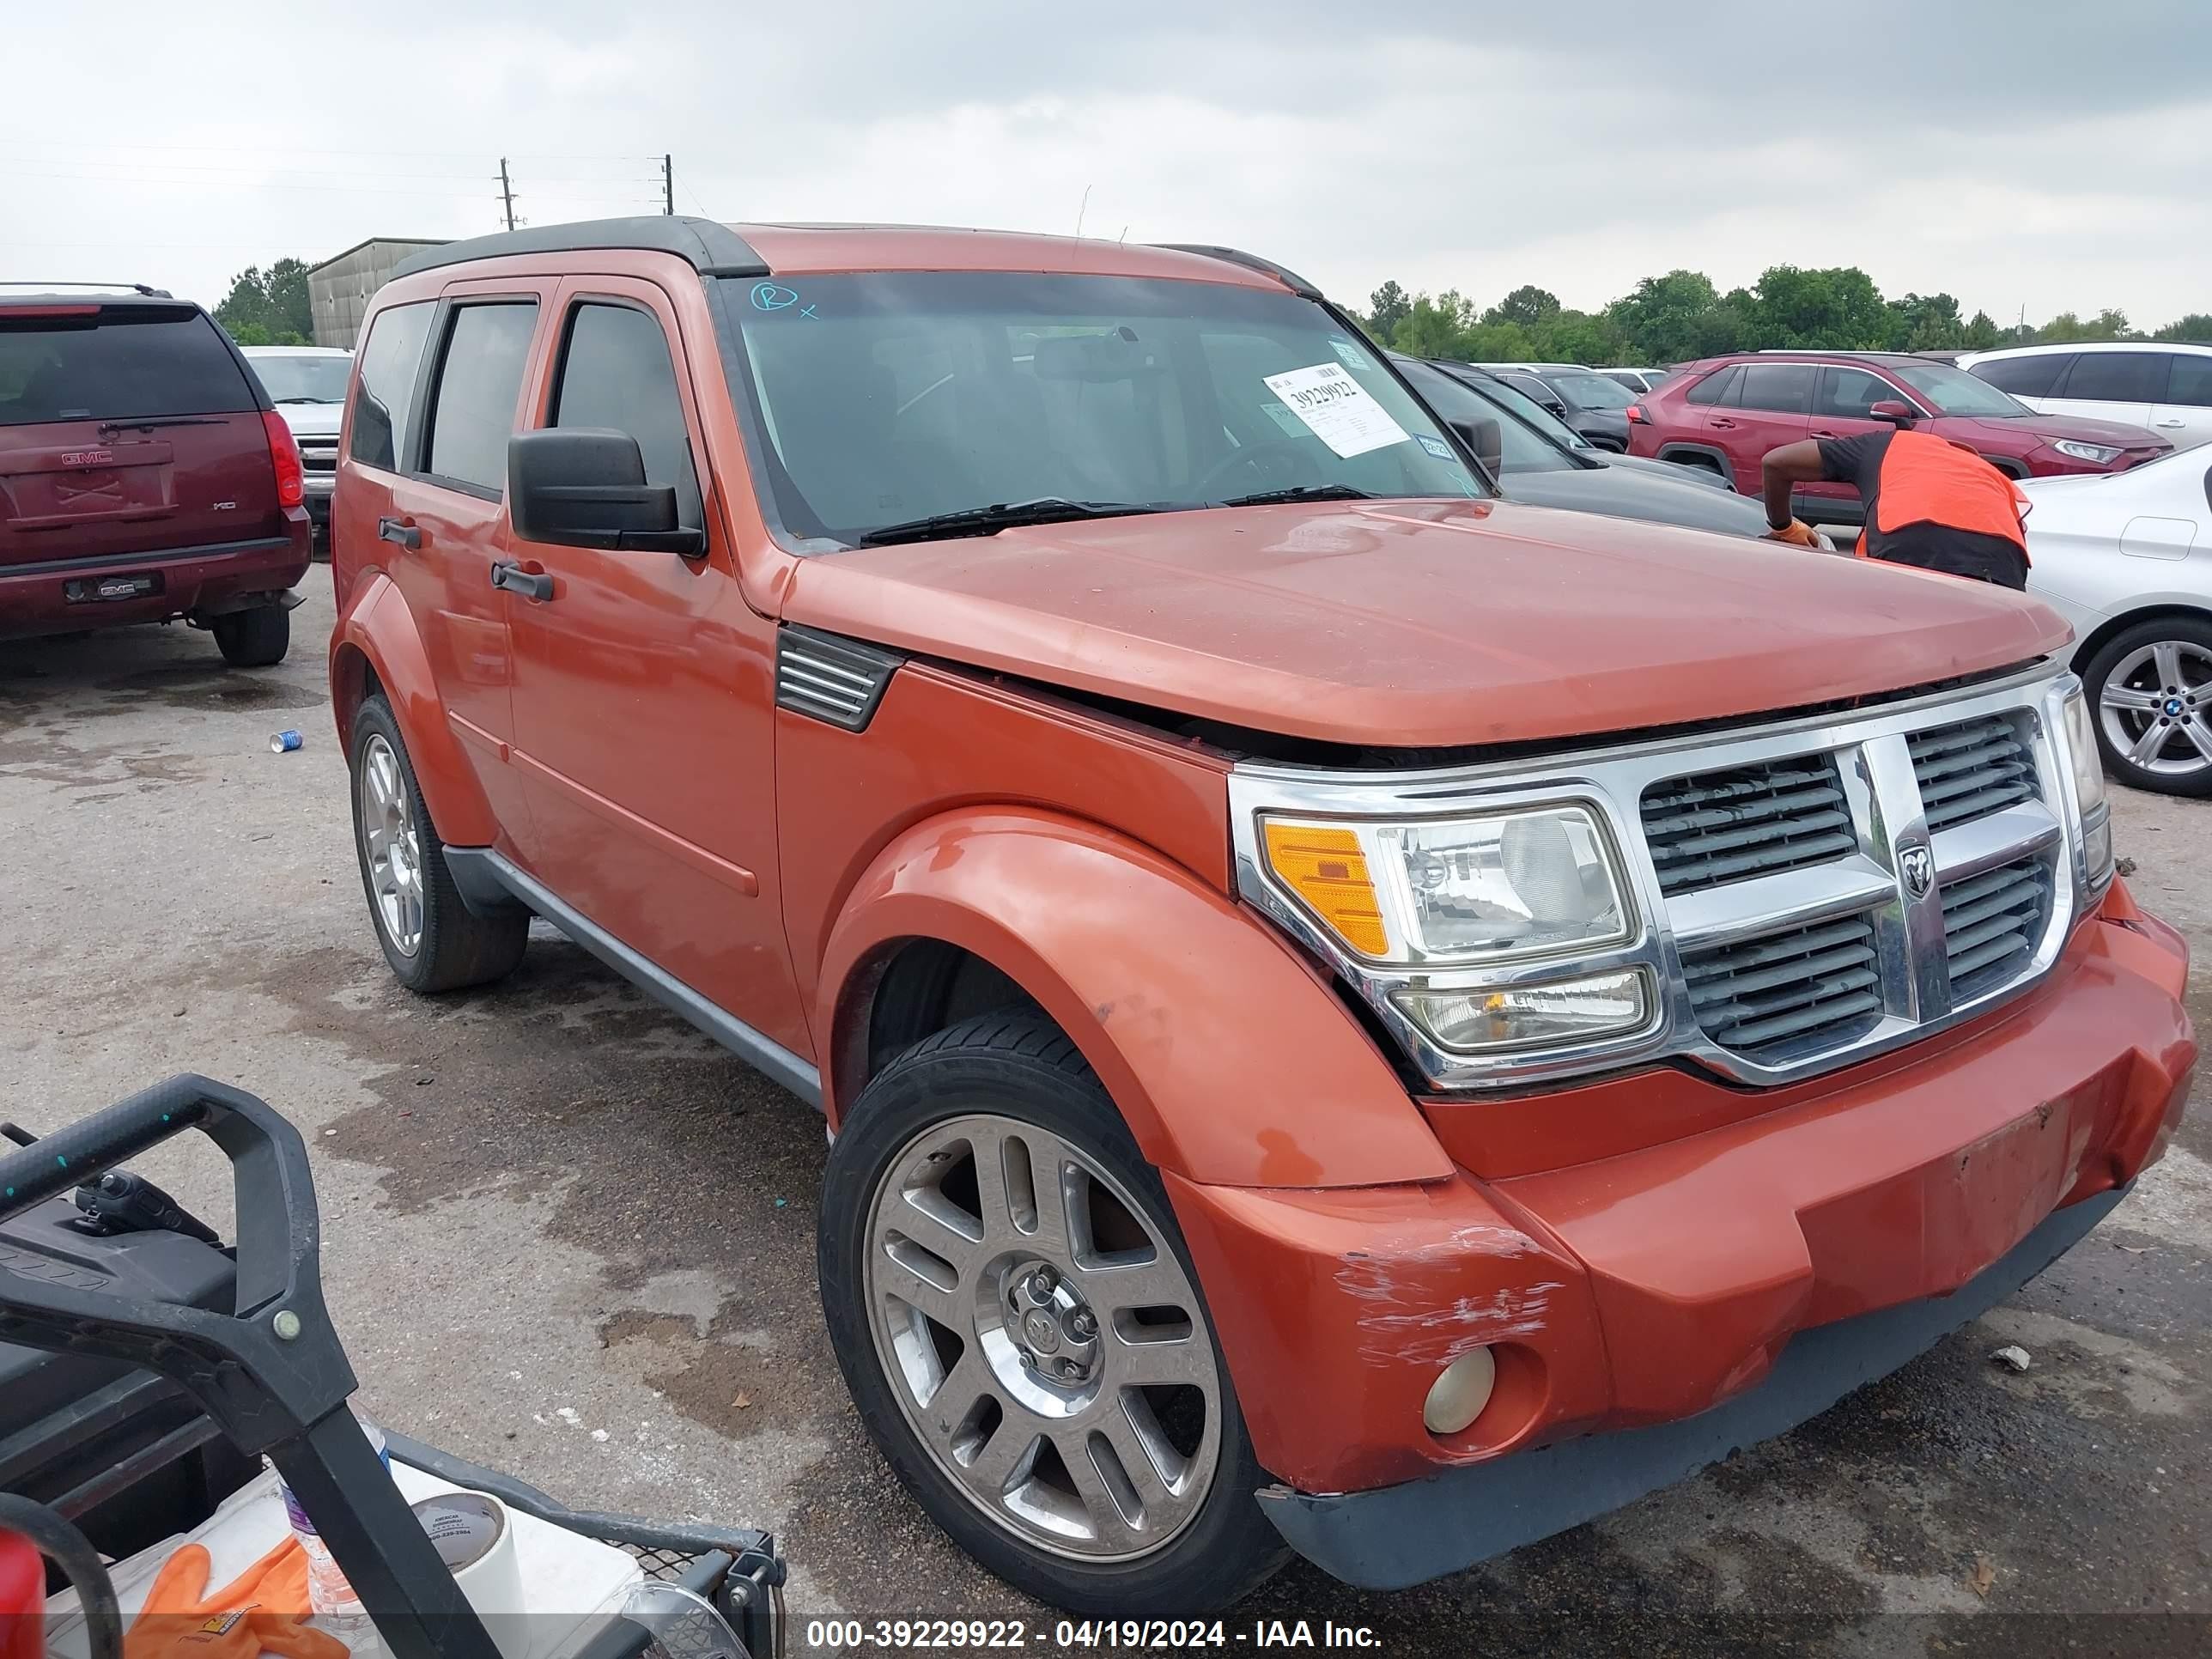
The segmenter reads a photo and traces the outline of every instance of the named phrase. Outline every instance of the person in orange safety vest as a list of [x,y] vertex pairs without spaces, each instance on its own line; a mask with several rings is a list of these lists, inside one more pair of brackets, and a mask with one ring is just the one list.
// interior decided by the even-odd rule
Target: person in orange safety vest
[[2023,590],[2029,561],[2021,523],[2027,502],[2009,477],[1965,446],[1899,425],[1853,437],[1810,440],[1776,448],[1763,458],[1764,494],[1772,538],[1797,545],[1817,546],[1812,530],[1792,515],[1792,488],[1800,482],[1848,483],[1857,486],[1865,520],[1857,549],[1858,556],[1908,564]]

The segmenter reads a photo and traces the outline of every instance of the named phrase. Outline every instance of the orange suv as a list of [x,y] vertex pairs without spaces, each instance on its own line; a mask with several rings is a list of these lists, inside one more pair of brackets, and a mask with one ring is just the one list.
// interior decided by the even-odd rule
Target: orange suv
[[1098,1613],[1218,1609],[1296,1551],[1361,1585],[1409,1584],[1572,1525],[1818,1412],[2013,1291],[2106,1216],[2171,1135],[2194,1060],[2182,944],[2117,881],[2094,741],[2052,612],[1983,584],[1498,500],[1469,433],[1437,422],[1342,313],[1290,271],[1238,252],[917,228],[736,226],[660,218],[522,231],[420,254],[379,295],[366,325],[336,486],[334,691],[370,915],[393,971],[425,993],[489,981],[514,966],[537,915],[824,1111],[835,1140],[819,1213],[823,1310],[854,1401],[883,1453],[935,1520],[990,1569],[1050,1603]]

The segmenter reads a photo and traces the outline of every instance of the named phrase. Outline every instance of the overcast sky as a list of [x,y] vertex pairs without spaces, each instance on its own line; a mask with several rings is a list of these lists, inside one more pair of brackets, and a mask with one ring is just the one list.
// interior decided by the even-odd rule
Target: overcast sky
[[1387,276],[1413,290],[1455,287],[1483,305],[1528,281],[1592,308],[1650,274],[1689,265],[1729,288],[1776,263],[1862,264],[1887,295],[1945,290],[2005,321],[2117,305],[2143,326],[2212,305],[2212,0],[1656,4],[1583,0],[1346,6],[1310,0],[1090,7],[991,0],[767,5],[670,0],[385,0],[307,7],[108,3],[21,8],[6,24],[7,97],[0,102],[0,278],[146,279],[213,304],[238,269],[289,254],[318,261],[369,235],[454,237],[498,228],[497,162],[510,157],[520,214],[536,223],[659,208],[658,155],[674,153],[678,210],[717,217],[940,222],[1069,233],[1237,244],[1279,258],[1357,306]]

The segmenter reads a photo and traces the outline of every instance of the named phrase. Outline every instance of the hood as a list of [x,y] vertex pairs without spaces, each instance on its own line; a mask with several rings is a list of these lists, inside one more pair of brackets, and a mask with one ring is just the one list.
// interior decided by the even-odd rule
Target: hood
[[2171,447],[2169,443],[2143,426],[2069,415],[2035,414],[2024,417],[1970,417],[1970,423],[1977,428],[2015,434],[2030,433],[2045,441],[2065,439],[2129,449]]
[[1555,739],[1760,714],[1907,688],[2036,659],[2065,644],[2067,625],[2043,605],[1985,584],[1722,536],[1499,501],[1414,501],[1206,510],[1108,520],[817,556],[798,563],[785,597],[784,620],[1063,687],[1282,735],[1360,746],[1438,747]]
[[309,436],[336,436],[341,429],[344,410],[343,404],[283,404],[276,407],[295,438]]
[[1508,472],[1501,483],[1504,495],[1513,501],[1762,538],[1768,529],[1763,509],[1747,499],[1699,478],[1714,475],[1674,463],[1606,455],[1599,465],[1565,471]]

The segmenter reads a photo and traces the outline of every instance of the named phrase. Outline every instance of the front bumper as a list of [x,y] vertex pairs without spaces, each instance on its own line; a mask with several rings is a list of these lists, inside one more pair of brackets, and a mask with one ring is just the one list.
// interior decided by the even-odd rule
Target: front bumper
[[[2137,913],[2118,884],[2039,987],[1958,1032],[1784,1091],[1772,1103],[1673,1072],[1624,1078],[1559,1097],[1491,1100],[1458,1109],[1480,1114],[1557,1114],[1554,1165],[1531,1163],[1524,1132],[1493,1182],[1466,1170],[1488,1166],[1481,1136],[1444,1133],[1462,1172],[1437,1183],[1321,1192],[1223,1188],[1167,1179],[1261,1462],[1285,1484],[1266,1501],[1290,1542],[1358,1583],[1410,1583],[1577,1523],[1744,1442],[1784,1428],[1905,1360],[2030,1277],[2086,1231],[2162,1149],[2184,1103],[2197,1048],[2180,1002],[2188,957],[2178,934]],[[1498,1359],[1497,1392],[1468,1431],[1441,1438],[1423,1428],[1421,1407],[1440,1369],[1478,1345]],[[1677,1123],[1673,1138],[1593,1146],[1601,1096],[1607,1117]],[[1346,1540],[1370,1517],[1389,1538],[1372,1550]],[[1395,1517],[1416,1515],[1434,1541],[1415,1547]],[[1844,1366],[1832,1392],[1797,1378]]]
[[1856,1388],[1889,1374],[2004,1299],[2073,1247],[2116,1206],[2128,1189],[2120,1188],[2057,1210],[2005,1255],[1953,1294],[1914,1301],[1807,1331],[1795,1338],[1759,1385],[1707,1413],[1651,1426],[1586,1437],[1413,1482],[1363,1492],[1316,1497],[1277,1486],[1258,1494],[1264,1511],[1295,1550],[1340,1579],[1363,1588],[1390,1589],[1422,1583],[1596,1518],[1745,1448],[1787,1431],[1831,1407]]

